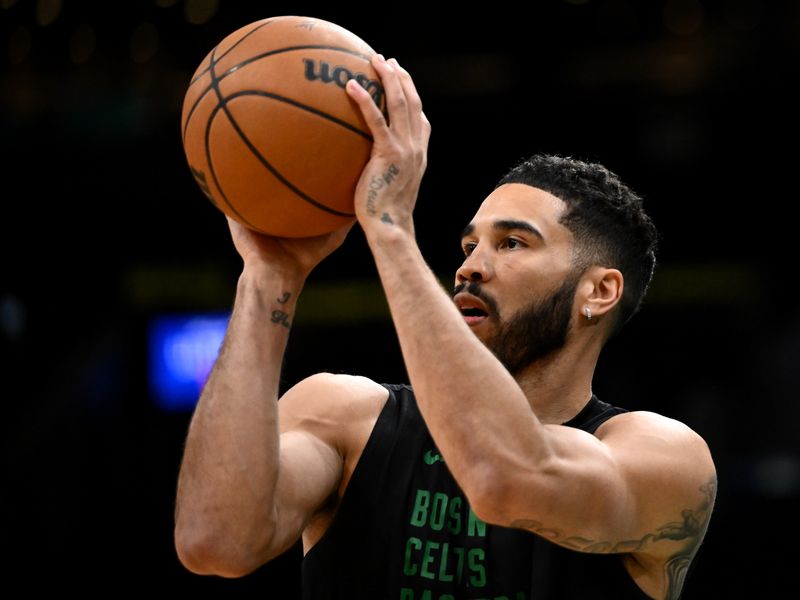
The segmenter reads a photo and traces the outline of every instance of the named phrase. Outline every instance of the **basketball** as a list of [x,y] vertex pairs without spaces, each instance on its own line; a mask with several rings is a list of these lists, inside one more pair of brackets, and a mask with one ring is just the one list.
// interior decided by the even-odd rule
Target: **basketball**
[[359,109],[344,90],[346,82],[354,77],[370,94],[385,115],[384,91],[369,58],[375,53],[363,40],[339,25],[312,17],[278,16],[251,23],[229,34],[206,56],[190,80],[182,105],[181,130],[183,148],[192,175],[204,194],[220,211],[254,231],[281,237],[309,237],[329,232],[355,220],[352,194],[370,155],[373,140]]

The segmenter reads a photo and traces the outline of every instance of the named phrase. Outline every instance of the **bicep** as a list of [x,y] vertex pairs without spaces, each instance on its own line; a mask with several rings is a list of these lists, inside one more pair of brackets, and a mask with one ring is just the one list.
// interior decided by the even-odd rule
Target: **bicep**
[[585,432],[562,426],[546,426],[553,457],[548,464],[526,470],[508,489],[502,524],[530,530],[566,547],[587,552],[620,552],[668,553],[675,544],[689,543],[704,532],[713,502],[714,469],[704,442],[686,427],[660,418],[622,416],[598,438]]
[[280,450],[279,471],[274,507],[275,531],[270,546],[268,559],[288,550],[300,537],[307,524],[318,510],[336,492],[342,473],[343,463],[341,455],[335,448],[311,433],[301,430],[289,430],[280,435]]
[[305,379],[289,390],[279,401],[279,418],[280,440],[279,469],[274,506],[274,530],[269,552],[270,558],[288,549],[298,540],[311,520],[338,492],[344,472],[345,458],[352,453],[364,425],[373,422],[370,418],[381,407],[387,393],[384,388],[364,378],[320,373]]

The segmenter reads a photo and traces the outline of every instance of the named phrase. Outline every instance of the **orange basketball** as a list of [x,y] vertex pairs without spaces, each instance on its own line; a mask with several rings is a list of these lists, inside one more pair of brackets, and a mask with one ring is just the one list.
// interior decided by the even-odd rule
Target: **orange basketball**
[[183,146],[190,170],[205,195],[224,213],[255,231],[283,237],[307,237],[329,232],[354,220],[353,193],[372,148],[372,138],[358,107],[343,90],[348,79],[355,78],[368,91],[385,114],[384,91],[369,59],[375,51],[356,35],[331,22],[303,16],[279,16],[254,22],[229,34],[207,55],[192,77],[183,102],[181,126]]

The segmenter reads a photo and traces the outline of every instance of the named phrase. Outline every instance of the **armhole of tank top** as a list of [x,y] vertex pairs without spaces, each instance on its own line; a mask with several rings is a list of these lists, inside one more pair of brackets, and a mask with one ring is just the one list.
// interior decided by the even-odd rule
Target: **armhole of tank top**
[[629,412],[628,410],[620,407],[609,405],[605,410],[590,421],[587,425],[586,431],[594,435],[600,427],[615,416]]
[[357,494],[356,490],[362,485],[364,471],[368,471],[379,458],[376,447],[380,438],[387,434],[391,433],[392,411],[401,412],[393,387],[387,384],[382,384],[388,391],[387,399],[379,414],[375,424],[369,436],[345,490],[338,508],[328,528],[319,540],[304,556],[304,561],[326,544],[329,539],[333,536],[340,520],[339,515],[359,510],[358,501],[352,498],[364,498],[363,494]]
[[340,506],[344,506],[345,501],[353,494],[349,491],[354,488],[354,482],[356,488],[363,484],[363,472],[374,468],[374,463],[380,459],[378,446],[381,440],[385,438],[398,428],[401,408],[393,387],[386,384],[381,384],[388,392],[386,401],[379,413],[374,426],[366,442],[343,496]]
[[614,416],[628,412],[628,410],[617,406],[611,405],[601,400],[594,393],[589,401],[580,412],[568,421],[563,423],[562,425],[571,427],[583,430],[594,435],[597,429],[603,424]]

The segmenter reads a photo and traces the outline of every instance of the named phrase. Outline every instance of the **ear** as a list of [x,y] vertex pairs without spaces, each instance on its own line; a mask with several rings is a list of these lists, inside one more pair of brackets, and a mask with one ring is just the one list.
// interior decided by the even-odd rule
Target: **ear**
[[579,303],[577,307],[581,314],[585,317],[588,309],[592,319],[608,314],[617,304],[621,299],[624,287],[624,279],[620,270],[596,266],[592,266],[587,269],[582,278],[577,299]]

